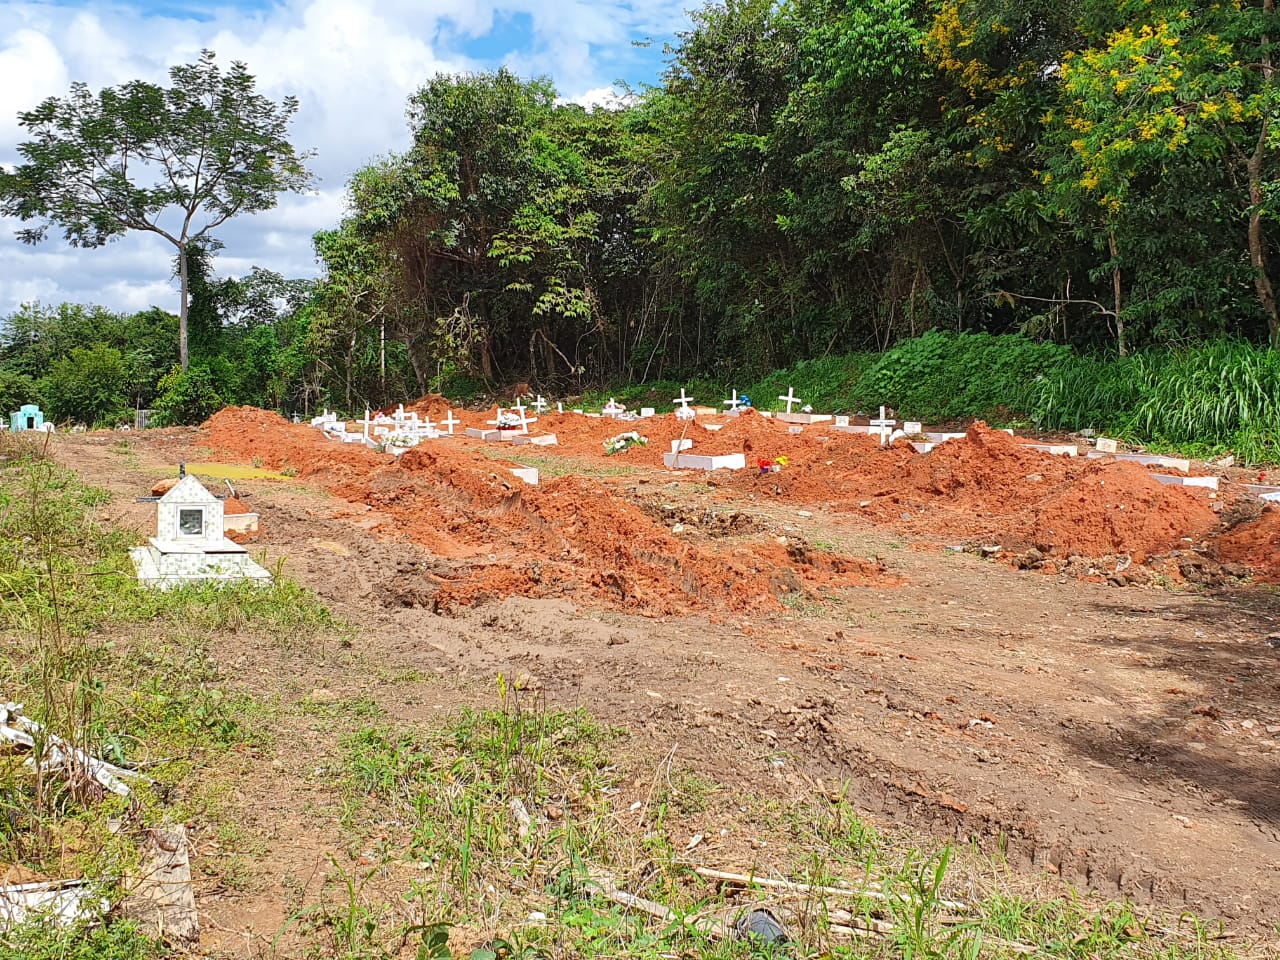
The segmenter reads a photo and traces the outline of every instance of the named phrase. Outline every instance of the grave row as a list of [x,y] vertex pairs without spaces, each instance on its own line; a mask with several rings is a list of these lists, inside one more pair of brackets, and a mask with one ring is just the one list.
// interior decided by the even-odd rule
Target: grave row
[[[460,422],[450,408],[445,419],[435,422],[401,406],[391,416],[366,409],[365,418],[355,421],[362,429],[358,432],[347,431],[347,424],[328,410],[310,422],[335,441],[361,444],[398,455],[424,441],[453,435]],[[883,405],[867,424],[854,424],[848,416],[816,413],[790,388],[777,398],[786,408],[778,412],[760,411],[760,415],[788,424],[792,432],[799,433],[807,426],[823,425],[829,431],[875,435],[882,446],[906,439],[917,452],[926,453],[939,444],[966,436],[962,433],[925,431],[921,422],[896,420]],[[466,436],[488,442],[507,442],[517,445],[556,446],[556,434],[532,434],[529,429],[551,405],[539,395],[526,406],[521,398],[510,408],[497,407],[495,419],[486,421],[489,428],[466,428]],[[1086,452],[1089,458],[1107,457],[1175,470],[1181,475],[1154,474],[1159,482],[1217,489],[1217,477],[1189,477],[1190,461],[1174,458],[1118,452],[1116,441],[1098,437],[1095,450]],[[704,469],[745,469],[745,453],[705,456],[693,452],[694,440],[688,437],[672,442],[671,451],[662,455],[667,468]],[[611,397],[598,414],[577,407],[569,412],[587,416],[633,421],[655,416],[655,408],[646,407],[634,412]],[[678,418],[692,421],[701,413],[715,413],[713,409],[694,407],[695,399],[682,386],[679,397],[671,398]],[[1051,455],[1078,456],[1081,448],[1073,444],[1029,443],[1025,446]],[[752,407],[750,399],[735,390],[723,403],[725,416],[733,417]],[[512,472],[529,482],[537,484],[537,471],[530,468]],[[723,424],[704,424],[708,430],[718,430]],[[556,403],[557,412],[564,413],[564,403]]]

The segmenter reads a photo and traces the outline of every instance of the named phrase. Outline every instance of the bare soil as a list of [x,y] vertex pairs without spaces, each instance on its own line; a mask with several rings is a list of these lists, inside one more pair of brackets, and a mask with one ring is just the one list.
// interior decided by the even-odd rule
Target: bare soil
[[[860,438],[785,434],[751,414],[725,427],[716,443],[791,461],[781,473],[724,476],[662,471],[660,455],[685,428],[671,417],[649,426],[651,446],[604,458],[600,440],[633,425],[544,417],[564,445],[532,452],[580,472],[527,488],[505,470],[515,451],[454,437],[394,458],[326,441],[318,432],[257,411],[224,411],[202,430],[133,433],[124,457],[116,433],[57,438],[57,456],[113,495],[111,518],[149,535],[155,508],[134,501],[180,461],[214,457],[298,471],[296,481],[237,483],[241,501],[262,516],[258,548],[358,628],[351,652],[218,646],[223,665],[252,691],[285,699],[370,696],[405,724],[436,718],[501,673],[540,688],[554,704],[586,707],[659,756],[673,748],[702,774],[731,789],[788,794],[841,791],[883,827],[972,840],[1042,881],[1225,921],[1229,929],[1258,933],[1280,917],[1280,595],[1262,581],[1276,574],[1276,513],[1235,517],[1230,483],[1219,496],[1157,484],[1142,467],[1052,459],[987,430],[925,456],[874,449]],[[323,768],[333,743],[301,720],[287,749],[245,775],[240,799],[270,843],[256,857],[260,879],[247,890],[203,892],[207,949],[252,957],[279,932],[288,912],[344,842],[332,821],[337,798]],[[711,830],[696,856],[733,870],[747,854]]]

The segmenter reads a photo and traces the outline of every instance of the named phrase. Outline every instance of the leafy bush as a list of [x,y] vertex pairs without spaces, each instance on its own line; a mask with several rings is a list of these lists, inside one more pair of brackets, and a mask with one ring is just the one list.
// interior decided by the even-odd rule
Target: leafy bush
[[0,960],[125,960],[148,960],[162,956],[164,952],[158,943],[142,935],[131,921],[118,921],[95,927],[60,927],[53,924],[35,923],[20,924],[0,934]]
[[29,403],[43,404],[43,398],[34,379],[22,373],[12,370],[0,370],[0,416],[6,416],[11,411],[16,411],[21,405]]
[[992,336],[986,333],[955,333],[933,330],[917,338],[900,342],[863,373],[853,388],[853,400],[868,411],[881,404],[894,407],[904,416],[919,420],[940,421],[974,418],[1005,422],[1028,415],[1036,383],[1042,378],[1048,379],[1073,356],[1071,348],[1053,343],[1039,343],[1019,335]]
[[206,366],[191,366],[185,373],[176,367],[158,383],[159,395],[155,401],[152,422],[156,427],[200,423],[225,406],[223,397],[217,388],[213,375]]
[[132,420],[128,392],[130,381],[128,365],[121,350],[99,343],[91,346],[73,348],[69,354],[53,361],[43,382],[41,392],[45,398],[50,418],[56,421],[71,420],[89,425],[102,424],[112,425]]

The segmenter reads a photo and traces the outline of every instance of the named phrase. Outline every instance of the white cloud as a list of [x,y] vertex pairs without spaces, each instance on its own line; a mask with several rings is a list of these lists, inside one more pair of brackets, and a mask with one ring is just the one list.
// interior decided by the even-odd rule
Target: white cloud
[[[311,165],[319,179],[316,195],[283,197],[275,210],[229,222],[217,234],[226,246],[215,267],[221,275],[240,275],[256,264],[294,277],[316,274],[310,235],[339,221],[347,176],[369,161],[409,145],[404,111],[407,97],[437,73],[485,70],[504,63],[523,75],[549,75],[566,98],[588,105],[610,105],[614,80],[650,80],[655,67],[631,46],[632,39],[664,38],[687,26],[684,0],[291,0],[254,10],[191,5],[190,12],[155,17],[123,2],[56,4],[22,0],[0,4],[0,163],[14,163],[23,133],[15,116],[49,96],[64,96],[73,80],[96,88],[139,78],[164,83],[169,65],[194,61],[202,47],[216,50],[221,63],[242,59],[257,79],[258,91],[276,100],[294,94],[301,105],[290,132],[294,145],[317,151]],[[130,311],[154,304],[176,308],[176,283],[169,279],[173,248],[154,236],[129,236],[97,250],[70,250],[53,229],[44,244],[26,247],[13,237],[15,222],[0,220],[0,316],[27,300],[87,302]],[[477,59],[476,46],[500,21],[526,13],[533,39],[519,48]]]

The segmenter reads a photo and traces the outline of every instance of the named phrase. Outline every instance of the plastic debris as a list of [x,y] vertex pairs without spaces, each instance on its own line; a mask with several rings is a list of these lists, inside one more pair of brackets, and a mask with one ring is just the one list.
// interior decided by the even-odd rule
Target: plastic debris
[[735,923],[735,937],[741,940],[754,939],[769,945],[786,944],[789,939],[780,919],[768,908],[756,908],[740,916]]
[[[41,768],[45,770],[62,769],[70,774],[81,772],[106,789],[121,796],[129,796],[130,788],[123,778],[131,777],[147,779],[142,774],[116,766],[98,759],[70,744],[62,738],[49,732],[39,723],[23,715],[23,704],[7,702],[0,706],[0,740],[35,751],[37,738],[41,740],[43,757]],[[34,769],[36,759],[30,756],[25,763]]]

